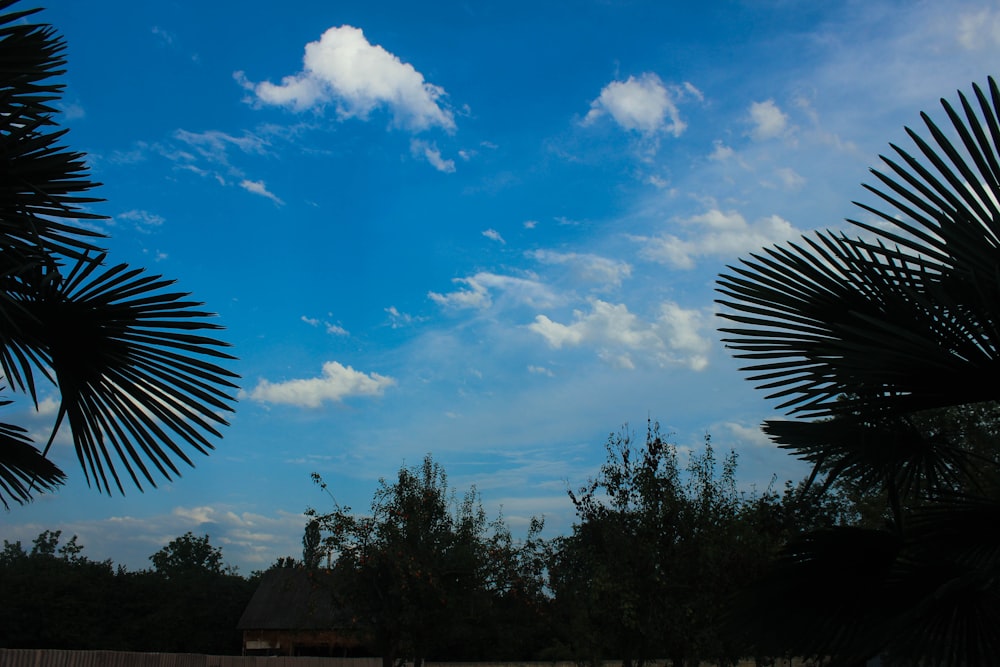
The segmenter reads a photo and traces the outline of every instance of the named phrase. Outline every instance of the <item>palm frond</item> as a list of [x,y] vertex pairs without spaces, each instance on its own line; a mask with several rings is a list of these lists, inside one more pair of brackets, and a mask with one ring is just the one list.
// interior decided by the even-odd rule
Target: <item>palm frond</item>
[[1000,390],[990,379],[1000,372],[1000,183],[995,135],[998,125],[996,83],[990,78],[991,101],[976,87],[982,119],[961,95],[962,116],[944,101],[943,105],[967,155],[963,155],[930,118],[923,116],[932,142],[909,133],[929,168],[898,147],[893,147],[900,161],[883,158],[889,173],[873,172],[885,188],[867,187],[892,208],[861,207],[881,219],[880,225],[851,220],[873,237],[852,239],[826,232],[785,247],[767,248],[719,277],[719,303],[728,309],[721,315],[737,325],[721,329],[736,357],[756,361],[744,369],[791,413],[811,418],[841,415],[863,408],[892,414],[998,398]]
[[219,365],[233,359],[221,341],[201,333],[222,328],[207,320],[212,316],[184,293],[167,290],[171,282],[124,265],[102,268],[103,257],[78,261],[64,281],[47,283],[36,295],[23,295],[20,304],[26,316],[18,323],[23,335],[9,349],[19,351],[27,366],[47,367],[61,394],[60,420],[67,419],[88,480],[103,491],[123,490],[119,464],[139,489],[145,481],[155,486],[156,473],[167,480],[180,473],[173,461],[193,464],[180,442],[203,454],[214,447],[208,437],[221,435],[216,427],[227,423],[221,414],[232,409],[235,374]]
[[[26,430],[18,426],[0,423],[0,502],[9,510],[9,500],[22,504],[31,500],[33,489],[46,492],[63,483],[65,475],[56,465],[42,454],[34,445]],[[10,400],[0,400],[0,408],[11,404]]]

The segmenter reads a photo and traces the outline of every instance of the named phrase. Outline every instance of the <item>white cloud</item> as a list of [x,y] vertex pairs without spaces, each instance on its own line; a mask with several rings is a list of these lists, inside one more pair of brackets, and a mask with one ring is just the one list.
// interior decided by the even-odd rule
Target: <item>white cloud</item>
[[957,40],[966,50],[977,51],[1000,45],[1000,14],[990,8],[984,8],[978,12],[962,14],[959,19]]
[[349,332],[343,327],[337,324],[334,324],[327,321],[322,321],[316,318],[310,318],[306,316],[302,316],[300,320],[313,327],[319,327],[321,323],[324,327],[327,334],[339,336],[350,336]]
[[482,310],[492,307],[494,302],[490,289],[502,295],[505,299],[519,305],[539,307],[554,303],[555,297],[550,290],[538,281],[529,279],[484,272],[480,272],[473,276],[453,279],[454,283],[467,286],[466,288],[445,294],[430,291],[427,296],[440,306],[457,309],[475,309]]
[[537,221],[533,220],[527,220],[523,222],[523,227],[526,229],[533,229],[537,227]]
[[775,172],[780,184],[784,189],[793,191],[801,188],[806,182],[805,178],[790,168],[779,168]]
[[342,336],[350,336],[349,331],[343,327],[339,325],[330,323],[326,322],[328,323],[324,323],[326,332],[331,335]]
[[754,250],[791,239],[801,234],[787,221],[776,215],[765,217],[750,225],[739,212],[712,209],[703,214],[684,219],[679,222],[695,229],[696,233],[684,239],[671,234],[665,234],[654,237],[640,236],[629,236],[631,240],[641,243],[640,256],[648,260],[682,269],[693,269],[698,258],[711,256],[732,257],[737,256],[748,250]]
[[610,115],[618,125],[627,130],[650,134],[663,131],[678,136],[686,129],[686,124],[681,119],[676,105],[671,93],[655,73],[645,73],[637,79],[631,76],[625,81],[613,81],[603,88],[599,97],[591,103],[591,109],[583,120],[584,124],[589,124],[606,114]]
[[764,140],[773,138],[783,135],[788,127],[788,116],[780,110],[773,100],[769,100],[762,102],[755,102],[750,105],[749,114],[752,123],[751,136],[756,140]]
[[290,107],[298,112],[334,103],[340,119],[355,118],[366,119],[373,110],[384,107],[390,111],[397,126],[416,131],[439,127],[450,131],[456,129],[452,112],[441,104],[445,94],[444,89],[425,81],[423,75],[414,68],[380,46],[369,43],[361,29],[345,25],[328,29],[319,40],[306,45],[302,72],[282,78],[280,85],[265,81],[254,85],[238,72],[235,77],[256,94],[256,99],[263,103]]
[[545,250],[529,251],[526,255],[544,264],[569,266],[578,279],[588,282],[596,283],[603,287],[619,287],[623,280],[631,276],[632,268],[628,263],[591,254],[563,253]]
[[441,154],[436,144],[417,139],[411,140],[411,154],[416,157],[421,157],[426,160],[439,171],[446,173],[454,173],[456,170],[454,161],[449,159],[442,158]]
[[383,310],[389,315],[391,328],[395,329],[410,325],[419,320],[411,315],[400,311],[395,306],[391,306]]
[[506,244],[506,242],[500,234],[499,232],[494,229],[490,228],[482,232],[482,235],[487,238],[502,244]]
[[294,405],[302,407],[317,408],[325,401],[341,402],[346,398],[357,396],[381,396],[387,388],[396,384],[396,379],[375,373],[365,374],[334,361],[324,362],[322,369],[322,376],[314,378],[298,379],[275,383],[262,379],[249,395],[251,399],[262,402]]
[[474,278],[455,278],[452,282],[468,285],[468,289],[462,289],[445,294],[429,291],[427,296],[436,303],[444,307],[459,309],[486,309],[492,305],[492,300],[486,287]]
[[734,151],[731,147],[727,146],[717,139],[713,144],[713,152],[710,154],[709,159],[720,161],[727,161],[734,155]]
[[115,220],[122,220],[134,223],[135,227],[141,231],[149,231],[153,228],[161,227],[165,220],[162,216],[143,210],[134,209],[119,214],[115,216]]
[[173,33],[156,26],[151,29],[152,34],[156,35],[164,44],[170,46],[174,44],[175,40],[175,36]]
[[86,110],[78,103],[72,102],[74,103],[66,103],[58,105],[58,107],[64,116],[65,120],[74,120],[86,117]]
[[269,191],[263,181],[252,181],[245,179],[238,184],[244,189],[252,193],[263,196],[271,200],[276,204],[283,205],[283,201],[275,195]]
[[685,309],[673,302],[663,302],[660,307],[660,313],[656,326],[657,333],[664,341],[668,350],[677,355],[669,357],[669,361],[678,361],[697,371],[706,368],[708,364],[707,354],[710,348],[710,341],[700,333],[709,328],[708,319],[703,311],[697,310]]
[[707,354],[711,343],[700,332],[708,327],[708,319],[703,311],[685,309],[672,302],[662,302],[655,322],[645,322],[629,311],[625,304],[614,304],[592,298],[590,311],[574,310],[574,321],[569,325],[556,322],[544,315],[539,315],[527,328],[543,337],[551,348],[557,349],[586,345],[595,345],[601,358],[622,368],[635,368],[631,353],[642,353],[661,365],[681,363],[695,370],[703,370],[708,364]]
[[234,147],[247,154],[263,154],[267,152],[269,144],[265,139],[250,133],[246,132],[241,136],[235,136],[221,131],[213,130],[197,133],[181,129],[174,132],[174,138],[188,145],[204,158],[213,163],[228,165],[228,148]]
[[529,373],[533,374],[544,375],[548,377],[554,377],[554,373],[549,369],[545,367],[533,365],[529,365],[527,368]]

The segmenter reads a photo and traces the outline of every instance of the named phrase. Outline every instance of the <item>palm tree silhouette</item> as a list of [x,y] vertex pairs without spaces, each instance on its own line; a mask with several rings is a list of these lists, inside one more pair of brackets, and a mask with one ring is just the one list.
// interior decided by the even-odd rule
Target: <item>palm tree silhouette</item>
[[840,528],[807,533],[787,546],[768,578],[755,586],[739,601],[733,618],[763,651],[826,656],[848,665],[877,655],[906,664],[992,664],[1000,649],[1000,538],[995,528],[1000,517],[1000,498],[996,486],[983,482],[997,473],[998,441],[972,447],[963,430],[935,427],[941,411],[976,404],[995,422],[1000,414],[992,402],[1000,397],[1000,160],[1000,91],[991,77],[986,90],[974,85],[972,99],[959,92],[959,106],[940,101],[950,124],[943,129],[921,113],[929,138],[907,128],[915,155],[895,145],[874,174],[878,184],[863,186],[879,200],[875,206],[856,202],[867,220],[850,220],[861,232],[857,237],[826,231],[793,243],[764,249],[719,276],[717,289],[729,326],[721,329],[735,357],[749,361],[743,371],[796,419],[767,421],[763,428],[778,445],[814,465],[811,482],[845,480],[887,499],[887,525],[876,528]]
[[63,73],[65,44],[52,27],[30,23],[25,19],[39,10],[11,11],[14,0],[0,1],[0,180],[0,372],[6,389],[25,394],[38,406],[40,381],[50,381],[59,392],[59,405],[52,431],[43,452],[35,446],[24,427],[0,423],[0,503],[30,501],[34,490],[49,491],[64,481],[66,475],[46,456],[60,427],[67,421],[87,480],[101,492],[124,491],[122,470],[137,487],[179,474],[176,461],[192,464],[184,446],[206,454],[225,419],[219,414],[232,410],[235,374],[219,365],[234,358],[222,350],[225,344],[201,332],[220,328],[187,294],[170,290],[171,281],[122,264],[107,266],[105,251],[94,243],[103,236],[80,223],[102,218],[84,208],[100,200],[86,194],[99,184],[89,181],[84,156],[59,144],[67,130],[58,130],[53,118],[63,85],[51,80]]

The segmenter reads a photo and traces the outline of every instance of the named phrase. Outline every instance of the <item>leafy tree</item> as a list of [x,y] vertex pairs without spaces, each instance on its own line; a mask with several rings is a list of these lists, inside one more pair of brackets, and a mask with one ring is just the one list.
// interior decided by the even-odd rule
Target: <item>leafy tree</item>
[[30,551],[26,553],[19,543],[12,544],[5,541],[3,555],[0,559],[0,590],[4,590],[4,604],[0,609],[0,645],[15,648],[101,648],[101,644],[118,642],[115,635],[119,628],[114,622],[117,607],[108,604],[108,595],[113,591],[115,574],[110,562],[95,562],[81,555],[82,549],[75,536],[66,544],[60,545],[61,532],[45,530],[37,536]]
[[220,654],[240,654],[242,642],[235,626],[256,587],[255,582],[226,572],[224,567],[198,568],[183,575],[167,577],[150,570],[132,572],[109,561],[89,560],[75,535],[62,544],[60,531],[44,530],[32,542],[32,548],[27,552],[19,542],[5,542],[0,553],[0,587],[5,599],[0,611],[0,645],[13,648],[48,648]]
[[[5,173],[0,189],[0,377],[8,389],[27,395],[37,406],[44,379],[58,391],[59,406],[48,442],[41,452],[21,426],[0,423],[0,502],[27,502],[35,489],[45,492],[62,483],[66,474],[46,457],[57,431],[67,421],[86,479],[101,492],[124,491],[122,473],[138,487],[180,474],[175,462],[192,463],[184,446],[206,454],[213,446],[208,436],[220,436],[216,426],[227,423],[219,414],[232,410],[234,374],[217,364],[234,358],[222,351],[223,343],[200,332],[218,328],[187,294],[167,289],[173,282],[123,264],[106,266],[106,252],[96,244],[102,237],[79,223],[102,218],[86,209],[100,200],[87,194],[98,185],[88,179],[85,156],[60,144],[67,131],[58,129],[53,117],[64,85],[52,80],[64,72],[66,44],[51,26],[28,23],[27,18],[39,10],[13,11],[14,0],[0,0],[0,105],[0,168]],[[0,397],[0,407],[12,404]]]
[[885,169],[872,171],[879,185],[865,187],[881,204],[858,204],[872,219],[852,222],[865,234],[856,238],[827,231],[757,253],[719,277],[718,290],[733,326],[723,329],[736,356],[750,361],[749,376],[800,420],[768,421],[764,428],[779,445],[812,464],[817,478],[844,485],[870,498],[884,498],[883,527],[837,527],[809,532],[789,545],[772,574],[748,594],[738,619],[760,642],[776,651],[831,656],[846,664],[879,654],[899,664],[991,664],[1000,649],[1000,555],[991,526],[1000,515],[995,401],[1000,397],[995,379],[1000,359],[1000,155],[1000,90],[991,77],[986,90],[974,85],[972,100],[960,92],[958,108],[941,100],[951,126],[947,131],[921,113],[929,138],[907,128],[918,154],[892,145],[893,157],[882,157]]
[[[381,479],[368,515],[358,516],[348,507],[337,506],[329,513],[308,512],[324,534],[324,543],[334,556],[334,594],[342,606],[353,613],[356,633],[391,667],[399,659],[411,659],[418,663],[428,658],[468,659],[485,657],[487,648],[497,650],[498,609],[523,609],[511,603],[515,597],[541,588],[531,581],[536,572],[512,573],[509,569],[517,562],[541,568],[537,560],[524,555],[502,564],[493,558],[516,553],[501,521],[488,523],[477,493],[472,488],[460,502],[456,500],[443,468],[428,455],[419,467],[401,468],[392,483]],[[313,479],[326,489],[318,474]],[[529,543],[535,548],[534,534],[529,536]]]
[[208,534],[201,537],[195,536],[189,531],[183,535],[174,539],[149,558],[157,572],[168,577],[177,577],[203,574],[216,575],[223,573],[223,559],[221,549],[211,546]]
[[321,547],[322,537],[319,524],[315,521],[309,521],[306,526],[303,537],[303,566],[308,569],[314,569],[318,568],[323,557],[324,553]]
[[608,658],[621,658],[625,666],[641,666],[650,659],[667,657],[676,665],[704,659],[726,660],[739,649],[721,642],[719,632],[729,598],[740,584],[766,563],[773,546],[762,529],[760,502],[737,491],[735,453],[725,458],[720,472],[708,437],[702,451],[693,453],[685,471],[679,467],[677,448],[662,437],[655,423],[648,423],[645,444],[636,448],[627,430],[610,436],[606,446],[608,456],[598,475],[579,491],[569,493],[579,518],[571,536],[558,541],[550,571],[558,623],[563,629],[564,639],[576,660],[597,664]]

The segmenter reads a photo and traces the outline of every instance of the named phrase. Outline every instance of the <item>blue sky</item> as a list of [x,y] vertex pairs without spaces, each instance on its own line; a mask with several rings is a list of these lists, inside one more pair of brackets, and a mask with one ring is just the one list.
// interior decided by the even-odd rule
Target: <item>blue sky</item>
[[[718,449],[739,452],[739,480],[747,485],[801,478],[806,470],[759,434],[758,423],[780,413],[743,376],[720,342],[713,298],[715,276],[742,255],[863,214],[849,203],[867,198],[860,185],[890,141],[908,145],[903,126],[919,127],[921,109],[941,119],[938,101],[991,75],[1000,55],[1000,5],[994,2],[614,2],[260,2],[130,2],[57,0],[41,15],[68,38],[69,71],[62,109],[70,147],[87,152],[102,204],[111,257],[175,278],[219,316],[242,378],[240,401],[216,451],[172,484],[108,498],[88,489],[66,438],[54,450],[71,479],[59,492],[4,514],[0,538],[27,542],[44,528],[78,534],[87,554],[141,568],[162,544],[186,531],[206,534],[242,572],[265,567],[280,555],[300,555],[304,508],[327,506],[308,474],[319,471],[340,503],[364,510],[379,479],[432,453],[460,491],[475,483],[490,515],[501,509],[516,534],[534,514],[545,516],[549,536],[567,532],[574,516],[565,492],[597,471],[607,435],[627,423],[641,433],[650,417],[681,447],[698,447],[707,432]],[[13,415],[43,439],[52,423],[52,400],[34,414],[22,400]]]

